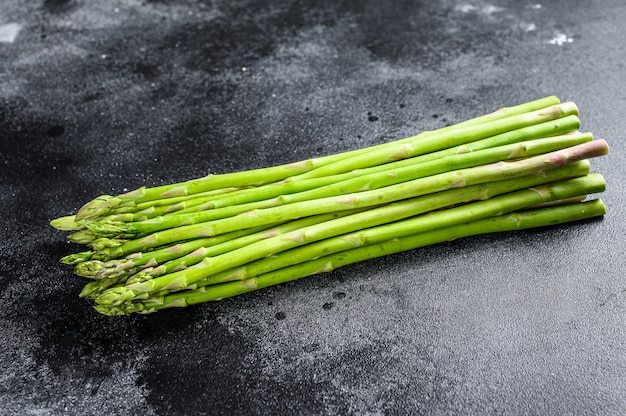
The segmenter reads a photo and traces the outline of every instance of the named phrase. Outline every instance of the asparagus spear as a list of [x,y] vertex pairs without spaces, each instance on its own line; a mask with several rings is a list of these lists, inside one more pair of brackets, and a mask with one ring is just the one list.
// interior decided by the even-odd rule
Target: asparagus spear
[[[282,236],[272,238],[214,257],[205,259],[202,264],[183,270],[140,283],[112,289],[104,292],[97,300],[101,304],[109,303],[113,304],[149,293],[153,293],[163,290],[181,290],[206,277],[291,248],[369,227],[387,223],[451,205],[500,194],[534,185],[553,181],[557,175],[554,171],[539,175],[531,175],[513,180],[503,181],[452,189],[434,194],[414,198],[352,215],[339,219],[300,229]],[[532,196],[537,195],[541,200],[533,199],[533,204],[555,198],[556,192],[551,193],[543,189],[538,192],[531,192]],[[583,186],[570,186],[566,191],[587,189],[589,182],[584,182]],[[559,198],[572,196],[560,193]],[[585,172],[588,168],[583,162],[582,167]],[[562,169],[558,174],[564,174]],[[549,177],[551,173],[555,177]]]
[[[491,113],[468,120],[448,127],[450,129],[457,127],[467,127],[481,124],[503,118],[534,111],[549,107],[560,103],[560,99],[555,96],[547,96],[547,97],[510,107],[503,107]],[[424,135],[433,134],[446,128],[442,128],[432,132],[425,132]]]
[[228,195],[237,192],[245,192],[251,187],[241,187],[239,188],[229,188],[210,191],[178,197],[165,198],[148,201],[137,204],[133,201],[128,202],[123,205],[112,208],[110,213],[106,216],[97,218],[90,218],[78,221],[79,225],[84,227],[90,222],[107,220],[114,221],[138,221],[182,210],[188,207],[200,204],[208,200],[223,198]]
[[102,314],[113,316],[135,313],[150,313],[167,308],[187,306],[215,300],[219,300],[316,274],[329,272],[340,267],[392,254],[477,235],[512,231],[549,226],[603,216],[606,212],[605,206],[600,199],[567,205],[562,205],[512,213],[495,217],[491,217],[398,238],[393,238],[384,242],[355,248],[290,266],[252,278],[241,281],[234,281],[166,295],[114,306],[99,304],[93,307]]
[[[146,201],[192,194],[218,189],[271,183],[305,172],[346,159],[351,159],[371,152],[394,147],[401,143],[425,139],[429,141],[436,141],[442,139],[441,135],[455,136],[454,131],[459,129],[469,133],[470,127],[493,123],[497,123],[498,128],[491,131],[491,135],[517,128],[520,118],[516,115],[525,115],[523,125],[530,125],[572,114],[577,115],[577,108],[573,103],[557,104],[559,100],[555,97],[548,97],[509,108],[453,126],[442,128],[434,132],[425,132],[420,135],[394,142],[308,160],[267,168],[217,175],[209,175],[204,178],[168,185],[150,188],[142,187],[134,191],[114,197],[109,195],[103,195],[84,205],[75,216],[77,220],[100,217],[106,215],[112,208],[129,203],[137,204]],[[340,173],[332,169],[325,175]],[[512,122],[498,122],[504,118]],[[357,168],[352,164],[349,170]],[[545,106],[549,103],[555,103],[556,105]],[[432,140],[432,136],[437,136],[437,140]],[[316,177],[325,176],[317,173]],[[484,128],[480,131],[490,131]],[[453,147],[452,143],[446,147]]]
[[[82,244],[86,245],[97,239],[98,237],[96,234],[89,230],[76,228],[79,227],[79,224],[75,223],[76,227],[72,229],[64,229],[68,231],[73,230],[80,230],[69,235],[68,239],[72,242],[78,244]],[[68,218],[67,216],[62,218]]]

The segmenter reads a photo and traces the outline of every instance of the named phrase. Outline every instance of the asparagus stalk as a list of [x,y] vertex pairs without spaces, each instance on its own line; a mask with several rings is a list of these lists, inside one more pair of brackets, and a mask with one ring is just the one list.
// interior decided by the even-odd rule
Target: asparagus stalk
[[[511,180],[494,182],[487,184],[456,188],[430,195],[426,195],[355,214],[339,219],[300,229],[282,236],[275,237],[217,256],[203,260],[202,264],[177,272],[139,283],[107,290],[96,301],[103,304],[113,304],[163,290],[181,290],[206,277],[291,248],[369,227],[387,223],[452,205],[508,192],[514,189],[521,189],[554,180],[565,171],[561,168],[560,172],[547,172],[543,175],[531,175]],[[544,191],[545,192],[532,192],[546,199],[554,195]],[[584,162],[576,167],[567,169],[575,170],[582,166],[584,175],[589,166]]]
[[[277,221],[281,222],[300,217],[373,206],[454,188],[494,181],[517,178],[527,175],[542,174],[549,170],[575,161],[607,154],[609,145],[603,140],[595,140],[577,146],[517,161],[502,162],[448,172],[390,186],[380,189],[349,194],[338,197],[321,198],[313,201],[300,202],[276,207],[255,210],[232,217],[160,231],[143,238],[130,241],[114,249],[110,255],[119,257],[134,252],[141,251],[177,241],[213,236],[240,229],[257,226]],[[105,228],[93,229],[96,233],[119,232],[113,226],[110,231]],[[106,224],[95,223],[90,225],[106,228]],[[107,250],[102,250],[102,255],[108,258]]]
[[[537,117],[531,122],[532,116],[525,117],[530,120],[526,125],[536,124],[542,121],[563,117],[569,114],[577,114],[577,109],[573,103],[567,103],[560,107],[559,100],[555,97],[547,97],[543,99],[516,106],[452,126],[437,130],[438,135],[431,132],[426,132],[420,135],[394,142],[371,147],[293,163],[266,168],[219,175],[209,175],[204,178],[163,186],[150,188],[142,187],[134,191],[114,197],[109,195],[103,195],[84,205],[78,212],[76,216],[77,220],[100,217],[106,215],[114,207],[130,203],[138,204],[146,201],[192,194],[225,188],[255,185],[274,182],[296,175],[300,172],[307,172],[316,168],[369,153],[373,151],[391,147],[404,141],[414,141],[421,138],[430,140],[432,136],[440,136],[461,129],[467,130],[473,126],[480,126],[491,123],[496,123],[503,118],[513,120],[517,115],[530,113]],[[508,130],[516,129],[515,122],[510,122]],[[340,173],[331,168],[332,174]],[[546,106],[549,102],[557,105]],[[508,123],[499,123],[499,127]],[[497,134],[497,130],[490,135]],[[354,170],[354,166],[347,170]]]
[[174,212],[203,203],[205,201],[223,197],[231,193],[238,191],[245,191],[251,188],[229,188],[210,191],[191,195],[153,200],[138,204],[133,201],[128,202],[123,205],[113,208],[109,214],[103,217],[83,219],[77,222],[78,226],[85,227],[87,223],[97,221],[122,221],[126,222],[133,221],[139,221]]
[[316,274],[327,273],[340,267],[392,254],[477,235],[512,231],[549,226],[598,217],[606,213],[605,207],[600,198],[592,201],[567,205],[562,205],[512,213],[500,216],[481,219],[462,224],[414,234],[405,237],[393,238],[384,242],[355,248],[290,266],[241,281],[234,281],[166,295],[139,300],[117,306],[99,304],[94,307],[98,312],[112,316],[136,313],[150,313],[167,308],[188,306],[210,301],[219,300]]
[[[108,229],[116,227],[114,235],[120,234],[126,236],[136,238],[145,236],[158,231],[225,218],[253,210],[266,208],[357,192],[365,190],[373,190],[424,177],[459,169],[473,167],[505,160],[510,160],[539,155],[584,143],[593,140],[590,134],[579,134],[537,139],[473,152],[447,156],[432,161],[369,174],[364,173],[345,180],[293,194],[283,195],[277,198],[232,206],[195,213],[170,215],[133,223],[107,222],[102,226]],[[97,230],[100,225],[92,223],[91,230]],[[250,190],[249,195],[254,195],[256,190]]]
[[86,245],[95,250],[100,250],[104,248],[116,247],[128,241],[126,238],[112,238],[101,237],[97,235],[89,230],[84,229],[76,232],[68,236],[68,240],[74,243]]
[[88,246],[94,250],[98,251],[101,250],[117,247],[129,241],[128,239],[116,238],[97,238],[89,243]]

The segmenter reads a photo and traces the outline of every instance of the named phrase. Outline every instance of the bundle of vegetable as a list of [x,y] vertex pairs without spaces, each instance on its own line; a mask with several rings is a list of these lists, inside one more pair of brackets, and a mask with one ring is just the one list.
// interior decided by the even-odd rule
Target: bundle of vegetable
[[50,223],[60,230],[74,231],[68,238],[91,249],[64,257],[62,261],[73,266],[76,274],[90,279],[79,296],[95,299],[95,310],[107,315],[129,315],[217,300],[373,258],[464,237],[552,225],[604,215],[605,209],[600,199],[586,200],[587,195],[605,191],[603,176],[590,173],[589,159],[609,153],[607,143],[579,130],[578,108],[571,102],[562,103],[555,97],[547,97],[406,139],[286,165],[217,175],[165,186],[138,189],[118,196],[103,195],[84,205],[75,215],[56,219]]

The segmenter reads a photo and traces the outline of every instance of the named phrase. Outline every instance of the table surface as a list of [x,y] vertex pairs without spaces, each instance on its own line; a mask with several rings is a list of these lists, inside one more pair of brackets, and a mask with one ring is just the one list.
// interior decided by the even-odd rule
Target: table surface
[[[626,112],[626,4],[621,0],[491,1],[222,1],[114,0],[103,2],[56,0],[26,2],[0,1],[0,323],[0,406],[6,414],[482,414],[626,414],[626,295],[624,243],[625,226],[623,117]],[[604,219],[533,231],[464,239],[371,261],[228,300],[150,315],[110,318],[95,313],[90,303],[77,297],[83,282],[57,259],[79,249],[47,224],[50,219],[71,213],[92,197],[219,173],[274,165],[398,139],[547,95],[578,103],[583,129],[610,142],[611,156],[592,161],[593,170],[604,174],[609,187],[602,197],[609,210]]]

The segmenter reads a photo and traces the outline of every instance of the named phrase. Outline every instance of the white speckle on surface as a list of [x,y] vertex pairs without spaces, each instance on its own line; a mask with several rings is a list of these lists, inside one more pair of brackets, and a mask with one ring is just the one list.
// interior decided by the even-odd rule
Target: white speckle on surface
[[531,5],[527,5],[526,7],[533,10],[538,10],[542,9],[542,5],[540,4],[529,4]]
[[533,23],[520,23],[520,27],[524,32],[528,32],[535,31],[536,29],[536,25]]
[[483,6],[481,10],[482,13],[486,15],[491,15],[495,13],[501,12],[503,9],[504,8],[492,5],[486,4],[488,5]]
[[573,42],[573,38],[568,36],[564,33],[556,32],[551,40],[548,41],[549,44],[556,45],[560,46],[567,43],[571,43]]
[[469,13],[478,9],[476,6],[469,4],[463,4],[456,6],[455,9],[464,13]]
[[502,12],[503,8],[491,4],[487,4],[480,6],[481,7],[471,4],[460,4],[455,7],[455,10],[459,11],[463,13],[468,13],[477,12],[483,15],[490,16],[495,13]]
[[15,41],[16,37],[22,26],[22,25],[18,23],[12,22],[13,23],[8,23],[0,26],[0,43],[12,43]]

